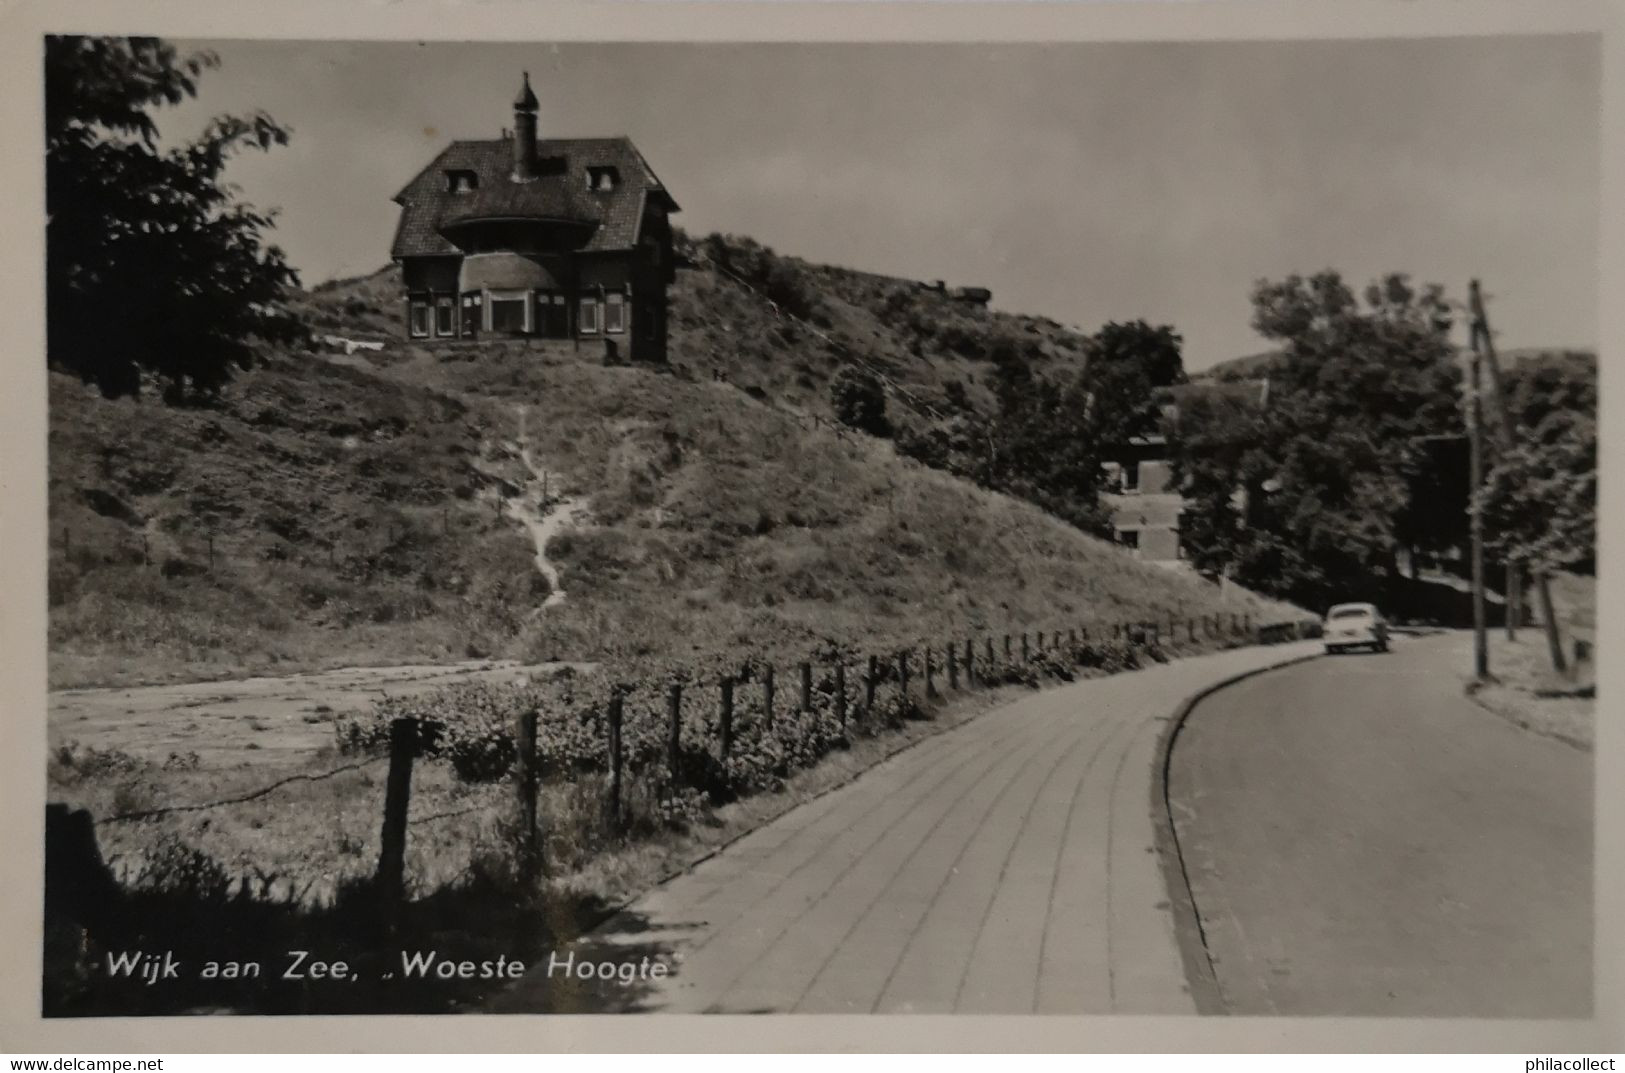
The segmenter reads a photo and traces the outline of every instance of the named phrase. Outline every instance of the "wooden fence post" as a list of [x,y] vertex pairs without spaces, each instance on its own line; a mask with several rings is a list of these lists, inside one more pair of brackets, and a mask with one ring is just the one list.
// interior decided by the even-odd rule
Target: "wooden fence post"
[[1188,641],[1194,643],[1197,638],[1195,624],[1194,620],[1187,619]]
[[925,695],[928,699],[936,695],[934,679],[933,652],[932,647],[928,644],[922,647],[924,664],[923,670],[925,685]]
[[1068,633],[1068,643],[1069,647],[1075,648],[1077,644],[1077,633],[1075,628],[1069,628]]
[[1031,657],[1029,646],[1029,639],[1027,633],[1023,632],[1020,636],[1021,654],[1023,662],[1029,661]]
[[680,682],[674,682],[669,685],[667,702],[669,727],[668,754],[670,775],[673,791],[677,787],[680,770],[681,724],[681,702],[682,686]]
[[870,655],[867,660],[867,664],[864,685],[864,698],[863,713],[866,718],[872,714],[878,676],[878,662],[876,656]]
[[799,665],[800,675],[800,710],[805,713],[811,709],[812,679],[811,662],[803,661]]
[[951,641],[945,646],[947,669],[950,689],[955,691],[959,690],[959,676],[955,644]]
[[905,648],[899,651],[897,655],[897,662],[899,678],[899,695],[906,702],[909,696],[910,672],[909,649]]
[[763,683],[764,695],[765,725],[771,726],[774,717],[775,707],[775,675],[774,668],[770,665],[765,669]]
[[990,636],[985,639],[985,659],[984,680],[991,674],[995,663],[995,648],[993,638]]
[[523,883],[532,884],[540,873],[542,865],[542,842],[537,809],[539,786],[537,747],[538,712],[533,709],[519,714],[516,729],[516,786],[519,807],[518,858],[519,873]]
[[845,737],[847,724],[847,702],[845,684],[845,671],[844,658],[837,655],[837,661],[834,669],[835,699],[838,718],[842,736]]
[[611,690],[607,717],[609,764],[609,815],[611,830],[619,831],[622,819],[622,774],[623,766],[622,727],[624,696],[624,688],[618,685]]
[[734,690],[734,679],[730,676],[725,676],[720,681],[720,712],[719,717],[721,758],[725,761],[729,757],[733,742]]
[[419,734],[417,720],[408,718],[396,718],[390,724],[389,770],[387,778],[380,854],[376,883],[381,900],[392,903],[400,900],[404,891],[404,859],[412,770]]
[[1003,643],[1004,655],[1007,662],[1011,659],[1012,651],[1012,640],[1011,635],[1005,634],[1003,638]]

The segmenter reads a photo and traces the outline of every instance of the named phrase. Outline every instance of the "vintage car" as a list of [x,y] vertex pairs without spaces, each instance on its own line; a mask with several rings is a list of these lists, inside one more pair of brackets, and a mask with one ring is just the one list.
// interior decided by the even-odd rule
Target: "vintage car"
[[1388,625],[1378,609],[1371,603],[1348,603],[1334,606],[1328,611],[1323,626],[1323,638],[1326,652],[1333,653],[1350,648],[1367,647],[1379,652],[1388,650]]

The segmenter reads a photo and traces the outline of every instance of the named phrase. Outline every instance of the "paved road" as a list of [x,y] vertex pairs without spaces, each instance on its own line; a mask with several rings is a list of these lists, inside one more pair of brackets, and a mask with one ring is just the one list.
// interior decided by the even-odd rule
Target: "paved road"
[[1188,1013],[1193,1009],[1153,840],[1150,779],[1159,731],[1181,701],[1222,678],[1298,656],[1314,647],[1300,644],[1216,654],[1033,694],[900,754],[841,789],[802,806],[646,896],[557,959],[640,967],[645,956],[673,966],[671,977],[627,982],[580,981],[539,964],[496,1008],[510,1011],[1079,1012]]
[[1588,1016],[1591,1006],[1593,769],[1589,753],[1520,730],[1476,707],[1461,694],[1458,637],[1401,640],[1389,655],[1343,655],[1265,674],[1212,695],[1193,711],[1175,744],[1169,782],[1176,826],[1226,1010],[1246,1014],[1525,1017]]

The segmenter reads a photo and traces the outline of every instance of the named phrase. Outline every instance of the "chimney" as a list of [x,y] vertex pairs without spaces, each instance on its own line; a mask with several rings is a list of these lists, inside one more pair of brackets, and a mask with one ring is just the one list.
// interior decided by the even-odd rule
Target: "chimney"
[[526,71],[522,89],[514,104],[513,170],[512,177],[516,182],[528,182],[537,178],[537,117],[538,101],[530,86]]

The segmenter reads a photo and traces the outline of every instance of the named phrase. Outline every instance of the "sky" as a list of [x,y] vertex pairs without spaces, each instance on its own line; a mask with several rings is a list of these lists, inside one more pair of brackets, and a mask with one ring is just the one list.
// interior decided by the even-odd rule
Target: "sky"
[[158,114],[166,141],[194,136],[210,115],[261,109],[293,129],[289,146],[237,158],[226,173],[252,205],[280,208],[276,239],[308,285],[386,264],[398,210],[390,199],[452,138],[493,138],[512,123],[511,103],[527,70],[539,100],[541,136],[630,135],[682,208],[675,221],[697,236],[716,230],[750,236],[782,252],[868,271],[991,288],[997,309],[1046,315],[1090,332],[1109,319],[1172,324],[1183,335],[1188,370],[1269,348],[1249,327],[1253,281],[1334,268],[1357,285],[1396,270],[1464,296],[1469,278],[1481,277],[1501,346],[1593,346],[1597,333],[1601,43],[1592,35],[1352,41],[1013,44],[515,44],[184,41],[217,52],[222,67],[204,74],[197,99]]

